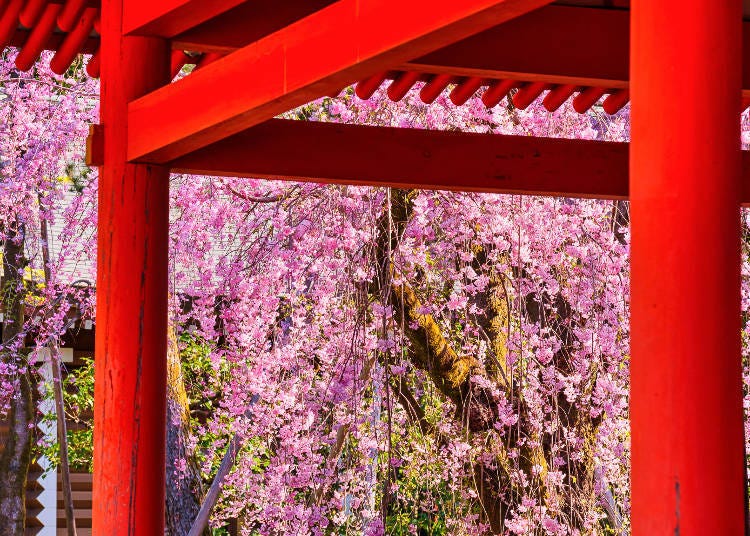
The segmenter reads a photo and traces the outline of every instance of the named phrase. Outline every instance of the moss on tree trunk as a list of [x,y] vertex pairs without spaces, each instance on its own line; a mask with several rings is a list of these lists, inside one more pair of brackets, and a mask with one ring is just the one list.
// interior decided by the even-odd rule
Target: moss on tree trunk
[[167,362],[168,385],[167,392],[167,416],[166,483],[167,488],[166,503],[166,520],[167,536],[184,536],[188,533],[200,509],[203,492],[203,486],[199,468],[194,455],[189,446],[190,430],[190,416],[189,401],[185,387],[179,350],[174,325],[170,322],[168,343]]
[[[394,267],[390,260],[411,217],[413,200],[416,194],[413,190],[391,190],[390,205],[379,222],[379,233],[376,255],[380,275],[369,291],[393,307],[396,323],[409,341],[409,359],[415,367],[426,372],[440,392],[456,406],[456,417],[470,434],[490,432],[496,419],[496,404],[489,392],[473,384],[471,378],[475,375],[496,383],[520,414],[519,425],[509,436],[506,447],[519,449],[519,468],[535,482],[541,504],[548,504],[551,499],[545,481],[552,455],[545,437],[524,430],[525,402],[520,388],[507,364],[507,348],[510,325],[510,307],[504,274],[492,271],[486,295],[477,297],[477,304],[484,309],[476,321],[487,333],[494,360],[485,367],[475,357],[457,354],[433,315],[420,313],[423,309],[415,287],[406,281],[392,282]],[[568,460],[567,475],[571,488],[570,496],[563,503],[564,513],[573,525],[583,529],[584,521],[576,512],[585,504],[590,511],[596,500],[594,477],[595,470],[594,449],[600,418],[592,418],[587,410],[570,403],[561,395],[555,399],[558,416],[567,428],[575,429],[583,440],[580,459]],[[509,475],[512,470],[505,449],[500,449],[494,469],[478,463],[473,464],[473,483],[478,495],[483,520],[489,523],[494,534],[504,533],[505,512],[516,493]],[[570,324],[572,309],[561,295],[549,296],[528,295],[523,301],[525,314],[531,321],[550,325],[560,336],[562,344],[554,357],[555,367],[563,374],[570,373],[570,360],[576,341]],[[475,252],[478,264],[486,253],[480,250]],[[411,408],[414,404],[406,400],[401,403]],[[502,490],[510,491],[511,496],[504,496]],[[597,371],[591,370],[592,379]]]

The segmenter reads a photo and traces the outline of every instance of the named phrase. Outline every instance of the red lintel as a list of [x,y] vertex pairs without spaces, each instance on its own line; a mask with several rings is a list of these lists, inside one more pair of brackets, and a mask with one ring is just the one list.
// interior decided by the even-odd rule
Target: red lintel
[[436,2],[428,0],[341,0],[217,61],[178,82],[164,87],[131,103],[129,118],[129,159],[166,162],[248,128],[383,69],[435,50],[544,5],[551,0],[464,0],[460,2]]
[[311,181],[328,183],[462,191],[618,199],[626,199],[628,190],[628,144],[617,143],[385,127],[380,127],[274,119],[171,162],[174,172],[211,175]]
[[[594,141],[382,127],[273,119],[170,162],[173,172],[215,176],[244,177],[370,186],[571,197],[577,198],[628,199],[628,144]],[[103,165],[103,129],[95,124],[91,129],[87,147],[87,165],[94,166]],[[750,152],[743,152],[743,205],[750,206]]]

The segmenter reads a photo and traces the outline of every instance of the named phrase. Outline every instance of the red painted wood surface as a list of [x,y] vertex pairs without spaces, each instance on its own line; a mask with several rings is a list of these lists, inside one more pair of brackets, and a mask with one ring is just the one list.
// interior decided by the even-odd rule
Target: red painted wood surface
[[[559,99],[573,88],[591,96],[598,87],[608,94],[617,94],[603,102],[605,111],[612,113],[627,103],[628,94],[620,91],[628,86],[629,15],[628,11],[564,5],[545,6],[424,56],[390,67],[388,76],[392,78],[415,77],[425,81],[450,77],[449,83],[462,84],[466,81],[481,79],[495,88],[500,84],[511,83],[517,88],[536,82],[546,82],[552,91],[561,90],[544,105],[551,109],[562,104]],[[214,3],[197,11],[190,10],[188,0],[177,0],[176,4],[162,3],[136,13],[136,17],[153,16],[164,24],[180,23],[172,32],[162,28],[164,34],[182,32],[170,39],[174,51],[192,51],[187,63],[198,61],[204,64],[205,53],[215,58],[238,50],[332,3],[335,0],[256,0],[244,2]],[[54,69],[60,73],[67,69],[61,58],[73,58],[78,52],[94,52],[94,59],[87,65],[87,73],[98,77],[100,64],[98,14],[94,21],[94,33],[81,32],[87,7],[99,9],[100,0],[27,0],[19,11],[22,2],[0,1],[0,35],[4,29],[13,31],[9,43],[22,49],[16,64],[20,70],[29,69],[44,48],[59,52]],[[44,6],[64,7],[66,12],[52,18],[41,19]],[[743,73],[743,96],[745,104],[750,103],[750,68]],[[750,56],[750,23],[744,22],[743,50],[745,57]],[[595,103],[586,97],[576,100],[575,110],[584,112]],[[424,93],[426,102],[431,102],[430,91],[440,86],[436,84]],[[491,90],[486,102],[497,102]],[[78,38],[70,38],[78,30]]]
[[57,17],[62,7],[60,4],[48,4],[44,9],[35,25],[31,30],[23,47],[16,58],[16,65],[20,70],[25,71],[32,67],[39,57],[48,41],[54,29]]
[[632,98],[631,193],[632,242],[631,323],[632,536],[675,535],[744,535],[744,487],[745,477],[740,340],[740,146],[741,0],[632,0],[631,92]]
[[[402,70],[434,74],[444,73],[489,79],[503,79],[527,82],[533,81],[580,86],[594,86],[615,89],[627,88],[629,78],[629,11],[601,9],[567,5],[549,5],[498,25],[426,55],[392,67]],[[291,1],[279,6],[272,0],[258,0],[220,16],[175,38],[175,44],[190,50],[230,53],[249,44],[283,24],[325,4],[330,0]],[[745,57],[750,57],[750,22],[744,22],[743,49]],[[743,76],[746,97],[750,95],[750,69],[745,69]]]
[[276,178],[334,183],[504,193],[517,193],[584,197],[623,198],[627,196],[628,168],[628,144],[557,139],[364,126],[284,120],[272,120],[247,131],[180,158],[172,163],[175,171],[215,175]]
[[[402,67],[430,73],[444,72],[489,78],[513,78],[527,81],[566,82],[621,87],[628,79],[629,37],[629,12],[607,9],[585,9],[575,6],[549,5],[495,25],[487,30],[420,57],[414,56]],[[262,30],[273,27],[275,31],[282,21],[294,20],[312,7],[321,7],[327,0],[295,0],[283,3],[283,7],[273,0],[256,0],[174,38],[176,43],[190,50],[231,53],[270,33]]]
[[[430,73],[450,73],[455,75],[476,76],[493,79],[506,79],[602,87],[618,89],[627,87],[629,78],[629,42],[630,18],[629,11],[560,5],[549,5],[499,25],[419,58],[412,59],[398,68],[405,70],[413,70]],[[742,47],[744,57],[750,57],[750,22],[744,21]],[[743,86],[745,95],[750,96],[750,67],[743,70]]]
[[57,22],[58,27],[65,32],[70,32],[77,26],[89,0],[68,0],[64,2],[62,10],[58,17]]
[[[41,16],[47,5],[47,0],[28,0],[19,14],[19,19],[22,25],[28,28],[33,28]],[[62,7],[59,3],[58,6]]]
[[177,35],[171,40],[174,48],[199,52],[217,52],[225,54],[231,53],[296,21],[330,4],[335,0],[268,0],[255,0],[246,2],[216,17]]
[[[628,173],[629,144],[566,139],[498,135],[273,119],[169,163],[174,172],[215,176],[245,177],[341,184],[463,191],[608,199],[625,199],[629,196]],[[87,165],[100,165],[103,160],[103,138],[101,129],[94,125],[88,138]],[[742,205],[750,205],[750,152],[743,152]]]
[[627,11],[600,9],[585,9],[570,6],[550,5],[418,58],[411,59],[403,68],[426,72],[459,74],[497,79],[508,79],[586,86],[590,85],[616,88],[627,87],[629,62],[629,15]]
[[248,0],[128,0],[125,4],[125,9],[123,17],[123,30],[125,34],[134,35],[153,36],[169,38],[186,31],[241,4]]
[[551,0],[466,0],[459,2],[380,0],[341,0],[210,65],[196,73],[133,102],[130,107],[129,159],[145,158],[165,162],[264,121],[290,109],[345,86],[379,71],[466,37],[546,4]]
[[[61,75],[65,73],[85,43],[94,25],[94,21],[98,16],[98,9],[94,8],[85,8],[82,14],[70,28],[71,31],[66,36],[50,62],[50,67],[56,74]],[[64,10],[58,17],[58,22],[64,13]]]
[[104,165],[100,171],[99,190],[96,362],[93,534],[151,536],[164,533],[165,499],[165,446],[168,211],[168,168],[126,163],[127,123],[127,102],[166,82],[169,74],[169,51],[166,41],[150,38],[121,38],[121,0],[105,0],[103,5],[102,80],[101,117],[104,133]]

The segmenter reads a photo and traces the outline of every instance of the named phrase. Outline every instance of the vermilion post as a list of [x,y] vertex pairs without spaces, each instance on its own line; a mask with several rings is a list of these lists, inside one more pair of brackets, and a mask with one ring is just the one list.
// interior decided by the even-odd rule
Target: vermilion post
[[741,0],[632,0],[631,79],[632,107],[631,180],[632,252],[631,327],[632,535],[642,536],[744,535],[744,466],[740,340],[740,242],[739,209],[741,165],[740,152]]
[[166,41],[150,38],[122,36],[122,0],[103,0],[102,5],[102,73],[101,121],[104,131],[104,164],[100,170],[99,191],[99,247],[98,251],[94,471],[93,534],[151,536],[164,533],[165,485],[165,435],[168,211],[168,168],[127,164],[127,102],[169,81],[169,53]]

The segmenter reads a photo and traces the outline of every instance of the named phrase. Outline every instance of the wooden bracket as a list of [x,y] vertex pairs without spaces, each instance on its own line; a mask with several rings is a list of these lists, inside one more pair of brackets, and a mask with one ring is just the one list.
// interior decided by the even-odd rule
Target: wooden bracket
[[104,127],[100,124],[92,124],[89,128],[89,134],[86,143],[86,153],[85,162],[87,166],[91,167],[102,166],[104,163]]

